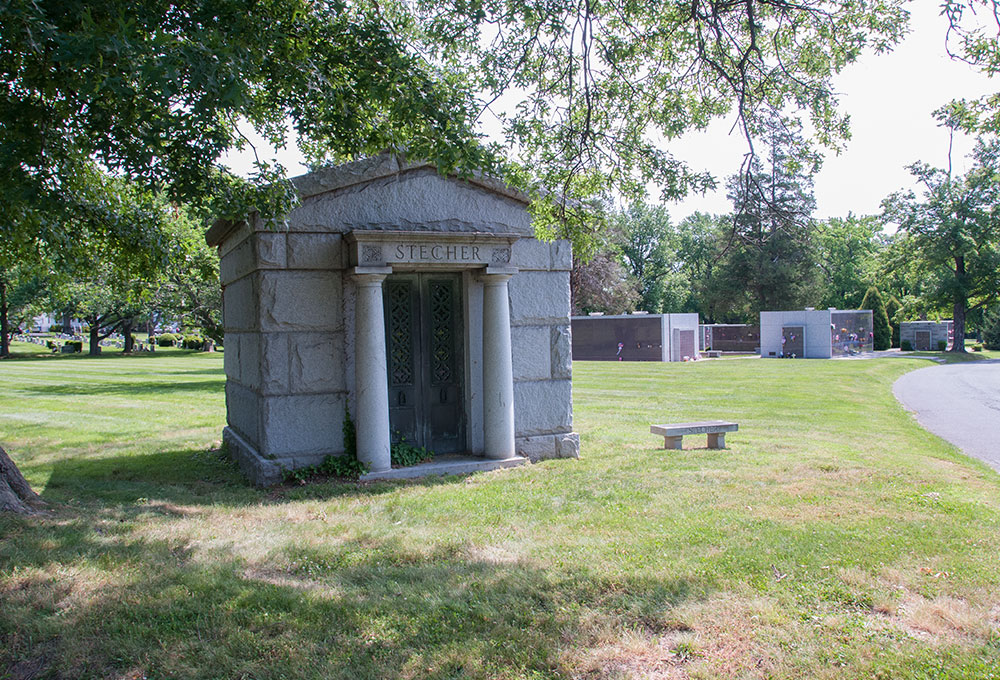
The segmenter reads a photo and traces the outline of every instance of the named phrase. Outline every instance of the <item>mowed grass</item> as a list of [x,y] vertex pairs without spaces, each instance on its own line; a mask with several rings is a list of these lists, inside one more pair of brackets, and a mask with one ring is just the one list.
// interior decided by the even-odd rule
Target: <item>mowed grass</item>
[[[0,519],[0,678],[988,678],[1000,676],[1000,476],[921,429],[890,395],[893,380],[926,360],[812,361],[729,360],[682,364],[577,363],[574,367],[574,427],[582,435],[582,459],[550,461],[510,471],[406,483],[353,484],[334,481],[262,491],[247,486],[215,449],[224,420],[222,356],[178,352],[138,358],[17,359],[0,363],[0,440],[51,506],[46,516]],[[648,424],[718,418],[740,422],[725,451],[706,450],[704,437],[686,437],[684,451],[664,451]]]

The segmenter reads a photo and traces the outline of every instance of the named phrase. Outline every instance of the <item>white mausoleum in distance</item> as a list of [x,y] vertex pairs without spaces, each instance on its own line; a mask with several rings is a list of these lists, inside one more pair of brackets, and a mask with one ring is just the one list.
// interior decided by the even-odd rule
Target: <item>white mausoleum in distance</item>
[[[530,459],[579,456],[579,439],[572,426],[569,274],[573,259],[568,241],[543,242],[534,238],[525,196],[493,179],[441,177],[429,163],[409,162],[394,153],[315,172],[292,180],[302,200],[281,229],[268,228],[254,215],[244,222],[218,222],[206,233],[207,242],[218,248],[223,295],[227,416],[224,438],[245,474],[258,485],[276,484],[287,470],[308,466],[344,452],[342,429],[346,408],[356,425],[358,458],[369,468],[366,478],[401,477],[430,472],[462,472],[514,465]],[[435,462],[421,468],[391,469],[390,444],[400,438],[435,452]]]

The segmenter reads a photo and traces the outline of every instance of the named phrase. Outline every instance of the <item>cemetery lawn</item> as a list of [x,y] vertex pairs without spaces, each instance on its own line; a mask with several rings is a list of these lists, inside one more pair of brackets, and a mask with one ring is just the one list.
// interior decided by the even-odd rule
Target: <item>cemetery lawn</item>
[[[131,358],[21,358],[0,362],[0,441],[49,504],[48,514],[0,519],[0,678],[532,678],[996,678],[1000,673],[1000,475],[919,428],[890,395],[894,378],[930,362],[908,358],[850,361],[722,360],[690,364],[578,363],[574,366],[575,430],[582,435],[582,457],[467,477],[362,485],[333,480],[263,491],[249,487],[216,449],[224,419],[222,355],[178,352]],[[686,437],[684,451],[663,451],[649,424],[720,418],[739,421],[740,431],[727,436],[728,451],[706,450],[704,437]]]

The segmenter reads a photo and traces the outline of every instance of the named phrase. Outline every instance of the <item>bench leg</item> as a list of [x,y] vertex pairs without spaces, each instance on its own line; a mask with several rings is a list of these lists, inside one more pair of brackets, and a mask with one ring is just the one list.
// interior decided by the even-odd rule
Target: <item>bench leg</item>
[[707,444],[709,449],[725,449],[725,433],[721,433],[713,434],[711,433],[707,435],[708,440]]
[[664,436],[664,449],[682,449],[682,436]]

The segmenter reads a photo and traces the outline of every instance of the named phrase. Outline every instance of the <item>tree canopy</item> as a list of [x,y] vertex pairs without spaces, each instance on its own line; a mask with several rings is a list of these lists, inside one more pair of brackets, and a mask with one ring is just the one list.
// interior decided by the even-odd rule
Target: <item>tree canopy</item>
[[923,286],[922,296],[927,302],[951,309],[954,329],[953,351],[964,352],[965,320],[969,308],[980,309],[996,302],[1000,293],[1000,218],[995,209],[1000,200],[1000,141],[980,139],[975,149],[973,167],[962,176],[954,176],[950,168],[936,168],[920,162],[910,165],[910,170],[924,188],[920,198],[912,191],[899,192],[884,200],[884,219],[898,225],[902,236],[899,247],[902,261],[914,269]]
[[750,139],[766,111],[804,111],[822,144],[834,145],[847,134],[846,117],[839,109],[829,78],[866,49],[888,49],[905,31],[903,0],[706,0],[666,4],[584,0],[362,2],[290,0],[97,1],[65,0],[41,3],[14,0],[0,7],[0,65],[6,85],[0,95],[0,126],[4,133],[0,170],[0,236],[21,238],[53,227],[53,221],[30,221],[26,209],[62,215],[80,203],[73,179],[80,166],[94,161],[110,172],[167,192],[172,200],[204,201],[210,195],[219,214],[242,215],[254,207],[266,215],[280,215],[291,199],[281,168],[261,160],[249,185],[218,169],[223,152],[247,145],[244,130],[252,128],[274,145],[284,145],[289,132],[311,161],[343,160],[393,147],[438,163],[442,170],[496,169],[495,157],[473,134],[475,120],[501,96],[512,109],[502,120],[511,162],[503,171],[507,180],[536,192],[539,224],[573,216],[581,197],[640,194],[650,182],[672,197],[713,182],[669,153],[669,140],[727,114]]
[[60,239],[62,226],[100,201],[78,177],[95,163],[111,174],[164,193],[172,200],[205,204],[210,200],[217,216],[243,216],[252,208],[274,217],[289,207],[291,198],[282,167],[260,161],[250,183],[221,170],[218,163],[223,152],[249,144],[243,132],[251,128],[275,145],[285,145],[289,125],[301,146],[313,160],[348,158],[397,146],[450,168],[486,165],[487,156],[470,131],[471,98],[448,77],[411,52],[381,17],[377,3],[313,2],[306,0],[196,0],[180,3],[157,0],[58,0],[42,3],[14,0],[0,5],[0,68],[5,85],[0,91],[0,129],[3,135],[0,161],[0,237],[24,241]]

